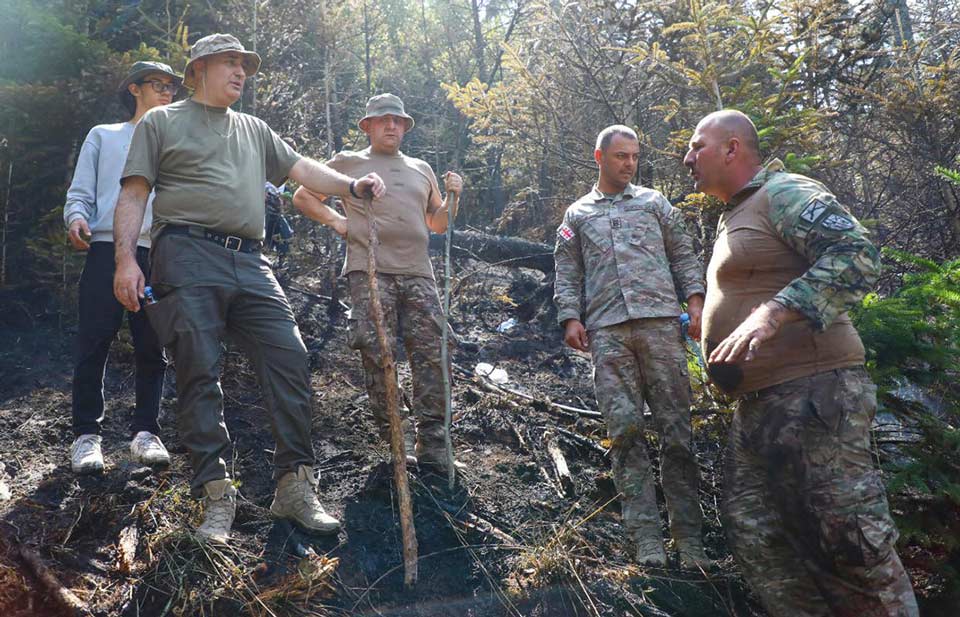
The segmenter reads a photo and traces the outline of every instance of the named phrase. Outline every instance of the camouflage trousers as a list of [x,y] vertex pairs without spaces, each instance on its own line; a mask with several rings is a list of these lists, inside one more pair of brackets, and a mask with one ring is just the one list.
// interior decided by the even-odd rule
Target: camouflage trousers
[[[445,410],[441,357],[443,315],[434,279],[428,277],[385,274],[377,274],[380,298],[384,313],[388,340],[392,342],[401,337],[411,370],[413,382],[413,406],[417,421],[417,456],[425,462],[445,462],[444,422]],[[389,424],[386,412],[386,388],[384,378],[382,355],[371,310],[368,274],[357,271],[347,274],[353,306],[350,324],[351,333],[350,346],[361,353],[365,374],[365,383],[372,411],[382,438],[389,444]],[[404,409],[399,400],[398,409]]]
[[871,455],[869,430],[876,410],[876,389],[862,367],[828,371],[767,388],[742,400],[735,413],[725,460],[724,523],[730,546],[748,582],[770,614],[779,617],[833,616],[838,617],[915,617],[919,613],[911,584],[894,547],[898,533],[890,516],[882,482]]
[[621,495],[623,523],[629,534],[638,541],[662,537],[653,476],[644,438],[644,400],[650,408],[659,442],[662,484],[670,522],[671,534],[675,539],[700,538],[702,519],[698,498],[699,473],[691,441],[690,410],[690,384],[679,324],[676,318],[635,320],[591,331],[589,340],[594,366],[594,382],[597,401],[607,425],[614,482]]

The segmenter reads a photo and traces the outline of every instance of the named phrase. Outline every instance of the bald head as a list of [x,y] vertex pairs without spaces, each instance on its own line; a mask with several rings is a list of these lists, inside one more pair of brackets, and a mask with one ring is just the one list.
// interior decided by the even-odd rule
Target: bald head
[[758,133],[753,121],[745,114],[735,109],[727,109],[715,112],[704,117],[697,127],[710,127],[716,130],[718,135],[724,140],[737,139],[742,147],[745,155],[753,156],[752,163],[760,164],[761,159]]
[[727,201],[760,170],[759,136],[753,123],[744,113],[734,110],[722,110],[708,115],[699,122],[690,141],[690,146],[683,162],[691,171],[696,190]]

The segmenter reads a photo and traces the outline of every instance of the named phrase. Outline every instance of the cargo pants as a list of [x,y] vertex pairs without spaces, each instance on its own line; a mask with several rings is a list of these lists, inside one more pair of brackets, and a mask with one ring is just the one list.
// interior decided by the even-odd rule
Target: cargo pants
[[[445,404],[441,359],[443,315],[434,279],[426,277],[377,273],[381,304],[384,311],[388,341],[394,342],[400,334],[409,362],[413,380],[413,404],[417,422],[417,440],[416,453],[421,462],[446,464],[444,428]],[[348,274],[353,310],[350,323],[352,348],[360,351],[365,373],[365,383],[372,411],[382,439],[389,444],[390,429],[386,411],[386,392],[381,351],[371,310],[369,280],[366,272],[355,271]]]
[[876,409],[876,388],[861,366],[823,372],[767,388],[742,399],[734,415],[725,458],[723,520],[729,544],[748,583],[772,617],[917,617],[918,609],[911,584],[894,547],[898,534],[890,514],[881,478],[873,463],[869,432]]
[[175,364],[178,400],[177,419],[180,438],[189,451],[194,474],[191,486],[194,496],[202,496],[205,482],[229,478],[225,456],[231,444],[223,414],[223,399],[219,375],[222,342],[227,334],[245,350],[256,372],[268,411],[276,446],[274,460],[276,478],[303,465],[315,465],[311,439],[311,391],[306,349],[302,340],[292,310],[265,257],[258,252],[248,253],[233,251],[208,240],[188,235],[164,234],[154,244],[151,255],[153,288],[158,301],[145,309],[161,343],[171,352]]
[[650,409],[659,443],[661,468],[661,481],[668,511],[671,533],[675,539],[700,539],[702,518],[698,497],[699,470],[693,450],[690,420],[690,385],[679,321],[675,318],[652,318],[633,320],[589,332],[589,341],[594,367],[594,382],[597,401],[607,425],[614,482],[621,495],[621,507],[623,523],[629,535],[639,542],[661,537],[659,511],[657,505],[653,474],[644,439],[644,400]]

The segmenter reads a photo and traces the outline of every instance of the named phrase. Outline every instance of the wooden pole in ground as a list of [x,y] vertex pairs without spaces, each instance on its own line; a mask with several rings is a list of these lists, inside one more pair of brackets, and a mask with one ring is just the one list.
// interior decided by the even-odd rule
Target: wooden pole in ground
[[371,197],[364,197],[364,204],[368,225],[368,261],[367,265],[371,310],[382,355],[386,394],[386,408],[390,429],[390,445],[393,462],[394,476],[398,497],[403,547],[404,571],[404,582],[406,586],[411,587],[416,584],[418,576],[418,550],[416,534],[413,520],[412,503],[407,479],[406,456],[404,449],[402,429],[398,406],[399,394],[395,361],[393,351],[393,344],[387,334],[384,312],[380,298],[376,267],[376,250],[379,242]]
[[444,317],[442,327],[441,360],[444,389],[445,412],[444,433],[448,472],[448,485],[450,492],[455,488],[455,462],[451,435],[452,423],[452,378],[450,369],[449,350],[450,282],[452,276],[451,261],[451,249],[453,236],[454,216],[459,200],[459,193],[450,191],[447,196],[447,225],[446,236],[443,307]]

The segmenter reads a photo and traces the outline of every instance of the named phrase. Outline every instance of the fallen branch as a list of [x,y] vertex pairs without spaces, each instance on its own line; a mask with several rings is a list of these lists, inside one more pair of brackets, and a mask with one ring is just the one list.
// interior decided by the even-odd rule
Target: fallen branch
[[605,458],[608,454],[608,450],[593,440],[577,433],[559,427],[554,428],[560,435],[569,439],[576,445],[584,447],[599,454],[600,456]]
[[398,408],[399,396],[395,361],[392,342],[387,334],[384,313],[380,298],[376,267],[376,248],[379,243],[371,197],[365,197],[364,204],[368,225],[368,259],[367,268],[371,309],[383,361],[386,396],[386,408],[390,429],[390,444],[393,461],[394,477],[397,488],[403,547],[404,571],[404,583],[408,588],[416,584],[418,576],[417,540],[413,520],[412,502],[407,479],[406,456],[404,449],[401,421]]
[[[286,285],[285,290],[296,292],[318,301],[330,302],[334,298],[332,297],[314,293],[291,285]],[[345,310],[350,310],[351,307],[339,299],[337,301],[340,307]]]
[[549,433],[547,433],[544,438],[547,442],[547,450],[552,462],[559,482],[565,496],[570,497],[574,496],[576,492],[576,488],[574,480],[569,470],[567,463],[556,438]]
[[19,554],[21,558],[50,597],[69,615],[88,617],[92,614],[84,603],[71,591],[62,585],[58,580],[43,563],[39,555],[25,545],[19,544]]
[[578,416],[591,418],[602,419],[602,414],[598,411],[583,409],[557,403],[547,398],[539,398],[492,382],[487,379],[478,379],[469,371],[463,367],[458,365],[454,365],[461,373],[470,378],[489,391],[509,394],[530,401],[547,409],[554,411],[560,410],[563,416],[570,417],[574,414]]
[[[535,269],[548,274],[553,272],[555,265],[552,246],[519,238],[504,236],[498,236],[475,232],[457,231],[453,233],[452,251],[455,256],[472,258],[491,263]],[[436,250],[443,250],[444,236],[437,234],[431,234],[429,248]]]
[[437,498],[433,497],[434,500],[439,507],[450,515],[452,519],[457,521],[462,524],[481,533],[492,536],[504,543],[508,545],[515,546],[519,545],[517,541],[509,534],[500,529],[490,521],[477,515],[473,514]]
[[128,574],[132,571],[136,556],[136,552],[139,542],[139,528],[135,518],[133,522],[123,528],[118,535],[117,548],[118,553],[116,563],[117,570],[124,574]]

